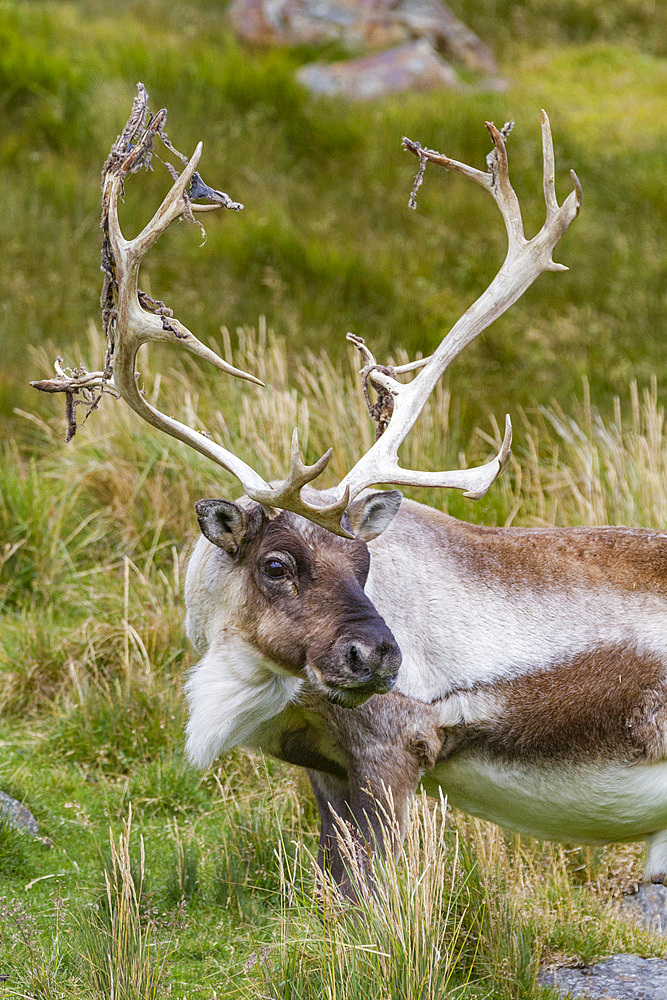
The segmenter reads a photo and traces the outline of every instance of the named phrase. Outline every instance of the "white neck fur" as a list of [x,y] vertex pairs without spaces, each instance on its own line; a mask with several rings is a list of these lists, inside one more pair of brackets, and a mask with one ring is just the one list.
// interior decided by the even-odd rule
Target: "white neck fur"
[[237,635],[225,633],[211,645],[202,659],[191,671],[185,687],[189,708],[189,718],[186,730],[186,753],[191,762],[198,767],[207,767],[222,753],[238,745],[252,745],[252,735],[259,726],[281,712],[297,695],[302,683],[299,678],[276,672],[276,668],[255,649]]

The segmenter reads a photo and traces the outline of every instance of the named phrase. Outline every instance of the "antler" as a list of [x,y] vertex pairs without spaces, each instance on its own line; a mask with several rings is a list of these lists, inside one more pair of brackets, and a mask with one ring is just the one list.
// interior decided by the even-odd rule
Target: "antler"
[[[559,240],[579,212],[582,196],[581,186],[574,171],[570,171],[574,189],[559,208],[555,192],[553,143],[547,114],[542,110],[543,184],[547,218],[540,232],[531,241],[525,238],[519,202],[510,182],[505,142],[513,123],[499,131],[492,123],[485,123],[496,148],[487,157],[487,171],[481,171],[404,138],[403,146],[420,158],[420,167],[409,204],[415,208],[414,197],[422,179],[425,164],[429,161],[462,173],[489,191],[500,209],[508,233],[508,251],[502,267],[488,288],[456,323],[432,356],[392,368],[379,365],[361,339],[348,334],[348,340],[359,349],[365,364],[361,373],[377,387],[381,402],[382,418],[387,427],[372,447],[343,479],[340,487],[348,490],[352,498],[367,487],[379,483],[406,485],[451,487],[464,490],[466,496],[476,499],[482,497],[509,461],[512,429],[507,415],[504,440],[496,457],[486,465],[473,469],[430,473],[401,469],[398,463],[398,449],[416,421],[427,400],[444,371],[465,347],[513,304],[543,271],[562,271],[568,268],[553,261],[552,253]],[[419,369],[424,369],[409,383],[400,383],[395,376]]]
[[[367,401],[379,428],[376,442],[338,485],[329,504],[322,496],[322,506],[305,501],[300,494],[304,486],[319,476],[330,460],[331,448],[312,466],[303,465],[295,429],[288,477],[276,485],[265,482],[250,466],[215,442],[149,405],[138,387],[135,365],[138,348],[147,341],[164,341],[180,345],[230,375],[264,385],[259,379],[230,365],[202,343],[163,304],[142,292],[138,286],[139,269],[144,256],[173,220],[182,217],[196,223],[195,214],[224,207],[238,212],[244,207],[222,192],[208,187],[197,172],[202,149],[201,141],[189,161],[173,147],[164,129],[166,109],[151,117],[147,110],[148,95],[142,84],[138,84],[131,116],[111,150],[102,177],[102,226],[104,233],[102,268],[105,273],[101,302],[108,344],[104,372],[64,369],[60,357],[56,360],[56,378],[30,384],[46,392],[65,392],[69,440],[76,431],[76,407],[85,401],[89,413],[97,407],[105,391],[121,397],[145,420],[208,457],[238,478],[247,496],[268,506],[291,510],[343,537],[352,537],[340,522],[350,501],[368,486],[383,484],[453,487],[476,499],[482,497],[510,459],[511,424],[508,416],[503,444],[495,459],[478,468],[443,472],[404,471],[398,464],[398,449],[416,421],[434,387],[453,359],[480,333],[511,306],[544,270],[568,270],[551,259],[555,245],[578,213],[581,202],[581,184],[572,170],[574,189],[560,208],[555,196],[553,144],[547,115],[542,111],[542,125],[546,222],[532,241],[525,240],[519,203],[509,180],[505,139],[512,125],[499,129],[486,122],[495,147],[487,158],[487,172],[480,171],[404,138],[403,145],[421,159],[410,205],[429,161],[460,172],[488,190],[499,206],[508,234],[508,255],[492,284],[458,321],[431,357],[392,368],[379,365],[361,338],[348,334],[348,340],[360,350],[365,363],[362,373]],[[125,240],[118,221],[118,203],[127,176],[149,166],[156,137],[186,165],[180,174],[167,164],[175,182],[150,222],[132,241]],[[423,368],[410,383],[401,383],[396,376]],[[378,403],[371,404],[367,384],[371,381],[378,394]],[[207,204],[195,203],[194,198],[205,199]]]
[[[147,111],[148,96],[144,85],[139,83],[130,118],[111,150],[102,175],[102,226],[104,233],[102,268],[105,273],[101,302],[108,345],[104,372],[88,372],[81,368],[66,372],[58,358],[55,379],[30,383],[41,391],[67,393],[68,441],[76,431],[76,406],[83,401],[89,404],[88,413],[97,406],[104,392],[111,392],[123,398],[140,417],[213,460],[237,478],[248,496],[263,504],[291,510],[346,537],[351,537],[340,523],[348,499],[347,491],[331,505],[314,506],[301,498],[301,488],[319,475],[330,461],[331,449],[312,466],[305,466],[300,459],[298,437],[295,429],[288,478],[274,486],[266,482],[248,464],[215,442],[150,405],[138,387],[135,365],[138,348],[148,341],[164,341],[182,346],[228,374],[263,385],[259,379],[230,365],[198,340],[165,305],[142,292],[138,286],[139,267],[148,251],[174,220],[182,216],[195,223],[194,213],[224,208],[239,211],[244,208],[223,192],[208,187],[197,172],[203,145],[199,142],[189,162],[172,145],[165,131],[166,109],[152,116]],[[139,169],[149,167],[156,136],[186,165],[180,175],[170,167],[175,182],[149,223],[131,242],[124,238],[118,219],[118,200],[123,194],[125,178]],[[192,198],[205,198],[210,204],[196,204]]]

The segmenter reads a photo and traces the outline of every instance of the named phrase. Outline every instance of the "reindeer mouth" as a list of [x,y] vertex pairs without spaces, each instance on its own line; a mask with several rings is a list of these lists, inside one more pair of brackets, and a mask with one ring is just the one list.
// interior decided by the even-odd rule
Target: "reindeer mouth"
[[384,694],[391,690],[395,682],[395,678],[376,678],[361,684],[337,685],[328,683],[324,678],[320,669],[313,664],[307,664],[305,671],[308,679],[316,690],[325,696],[330,703],[339,705],[346,708],[356,708],[363,704],[376,694]]
[[355,708],[360,706],[370,699],[377,691],[363,691],[347,688],[329,688],[326,692],[327,701],[348,708]]

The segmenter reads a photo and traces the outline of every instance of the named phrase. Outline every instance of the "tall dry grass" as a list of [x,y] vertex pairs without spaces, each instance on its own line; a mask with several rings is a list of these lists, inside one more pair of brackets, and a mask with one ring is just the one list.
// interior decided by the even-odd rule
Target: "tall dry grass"
[[[311,853],[295,844],[279,846],[283,906],[277,943],[258,949],[245,966],[252,979],[238,987],[238,994],[250,1000],[364,1000],[368,997],[396,1000],[519,1000],[542,995],[537,976],[544,964],[592,961],[612,951],[651,953],[662,950],[648,930],[624,922],[610,885],[594,887],[578,863],[581,852],[519,838],[491,824],[451,811],[443,798],[435,802],[422,791],[412,803],[405,840],[397,859],[390,856],[398,825],[390,805],[384,815],[384,855],[360,856],[357,838],[343,820],[339,821],[340,844],[348,873],[359,889],[356,901],[344,898],[332,880],[318,869]],[[629,856],[616,847],[594,865],[600,882],[604,871],[620,888],[628,885]]]
[[478,978],[474,970],[475,944],[471,936],[482,902],[459,862],[458,842],[455,834],[448,846],[444,843],[447,820],[445,800],[434,805],[422,794],[413,805],[405,842],[399,859],[392,858],[390,845],[397,832],[397,821],[390,804],[386,813],[383,836],[386,855],[360,858],[357,840],[342,819],[338,819],[341,848],[350,878],[361,887],[355,903],[343,898],[334,882],[318,869],[312,856],[306,851],[280,851],[283,904],[278,944],[256,955],[256,980],[245,995],[298,1000],[360,1000],[365,997],[386,997],[395,1000],[416,1000],[463,997]]
[[660,528],[667,524],[667,453],[664,409],[658,403],[657,380],[654,376],[649,385],[640,390],[636,382],[630,382],[627,401],[615,397],[612,416],[605,418],[591,406],[588,383],[583,381],[582,396],[567,413],[562,403],[554,402],[530,417],[522,414],[526,443],[516,464],[517,475],[516,492],[526,489],[531,507],[537,507],[539,520],[544,523],[615,524]]
[[81,912],[79,921],[81,958],[84,977],[93,996],[113,1000],[156,1000],[165,995],[168,979],[169,945],[158,946],[153,938],[154,925],[146,916],[142,895],[145,873],[145,856],[143,838],[139,837],[139,855],[137,860],[131,854],[132,812],[131,807],[117,840],[111,829],[109,839],[109,863],[104,873],[105,891],[103,898],[90,913]]

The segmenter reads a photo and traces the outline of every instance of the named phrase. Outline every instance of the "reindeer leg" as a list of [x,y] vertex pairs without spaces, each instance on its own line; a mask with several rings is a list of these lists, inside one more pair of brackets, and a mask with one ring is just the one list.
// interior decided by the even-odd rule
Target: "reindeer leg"
[[[409,807],[423,773],[434,766],[443,743],[439,711],[398,695],[373,698],[356,710],[327,704],[327,724],[347,757],[346,778],[312,768],[308,771],[319,808],[322,824],[318,859],[320,866],[329,871],[344,894],[354,900],[359,898],[359,879],[367,875],[373,855],[398,854],[405,836]],[[341,829],[342,822],[352,834],[352,842]],[[351,872],[349,853],[350,846],[355,856]]]
[[308,773],[317,803],[321,821],[321,829],[318,853],[318,864],[321,869],[330,873],[339,886],[347,880],[333,814],[346,819],[350,814],[349,793],[349,784],[345,781],[328,774],[308,769]]
[[645,881],[649,881],[655,884],[664,884],[667,880],[667,829],[654,835],[647,840],[647,847],[648,851],[646,864],[644,874]]
[[[387,754],[381,753],[371,759],[356,759],[350,774],[349,790],[344,813],[337,810],[338,816],[347,824],[353,839],[347,839],[346,847],[342,849],[338,823],[332,825],[333,839],[331,871],[342,893],[356,903],[364,893],[359,881],[367,882],[373,856],[398,855],[405,835],[410,802],[416,791],[420,776],[419,770],[410,754],[400,755],[394,747],[394,757],[391,761],[391,767],[386,767]],[[352,864],[348,855],[351,845],[355,856]]]
[[411,765],[413,760],[406,760],[399,776],[394,769],[391,775],[382,773],[375,762],[364,768],[364,761],[350,780],[350,812],[367,856],[373,853],[381,855],[389,852],[395,857],[401,848],[405,834],[409,805],[415,793],[420,776],[416,768]]
[[389,849],[394,856],[399,852],[404,836],[409,803],[417,787],[419,774],[405,775],[407,779],[390,785],[386,779],[378,775],[376,766],[366,769],[362,767],[348,784],[328,774],[308,770],[320,814],[321,830],[318,853],[318,865],[332,876],[343,895],[354,901],[358,901],[358,888],[341,849],[340,836],[336,816],[349,825],[359,845],[358,859],[359,869],[366,873],[372,854],[383,854]]

